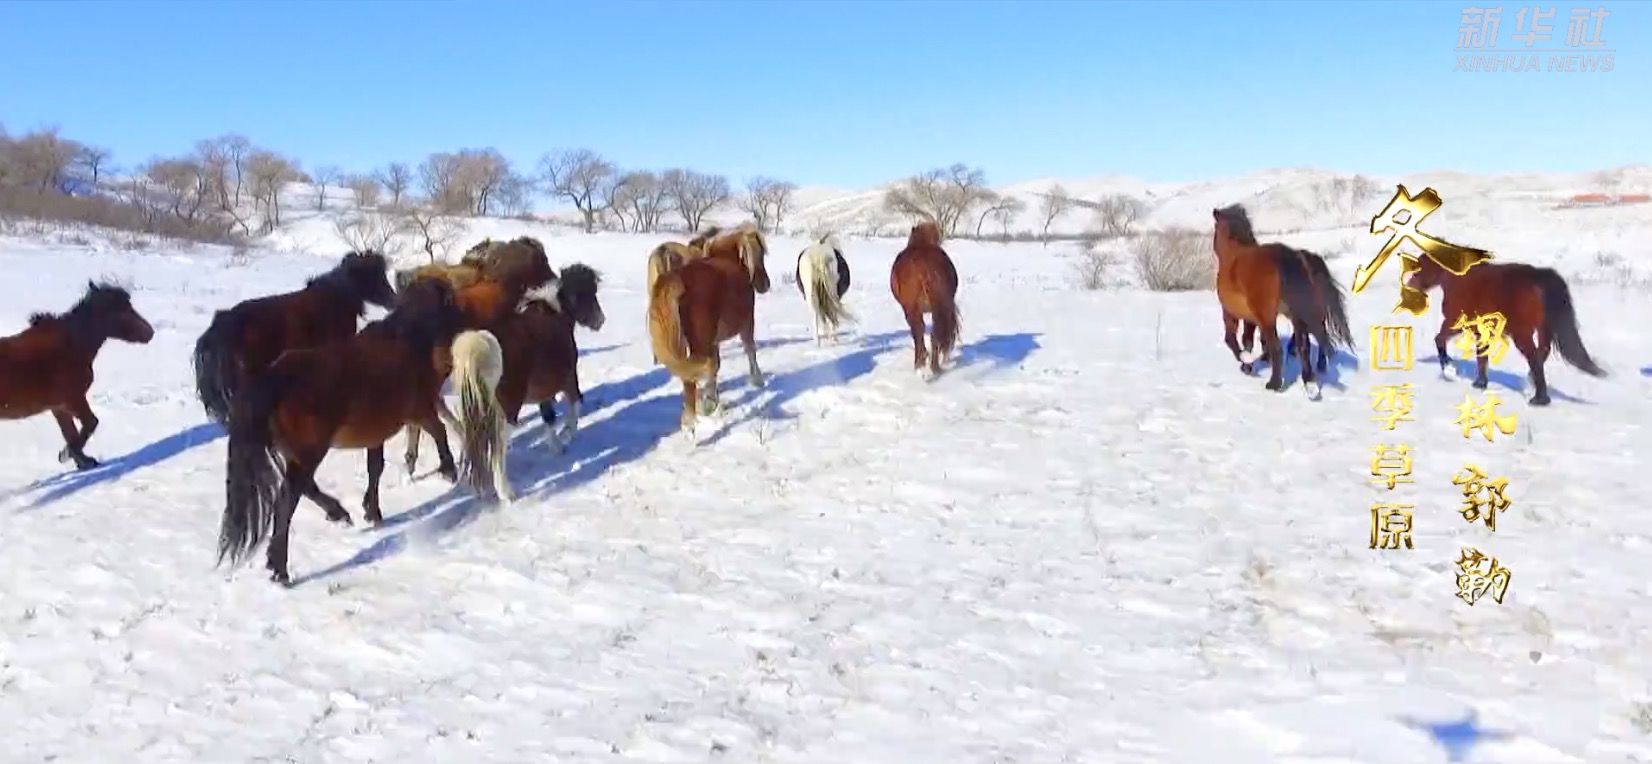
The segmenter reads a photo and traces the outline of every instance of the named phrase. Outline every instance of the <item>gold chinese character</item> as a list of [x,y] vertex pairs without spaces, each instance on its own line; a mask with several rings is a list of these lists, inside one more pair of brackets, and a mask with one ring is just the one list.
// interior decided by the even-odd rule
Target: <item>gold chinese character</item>
[[1381,422],[1384,430],[1394,430],[1399,421],[1415,421],[1412,415],[1414,391],[1412,384],[1407,383],[1399,385],[1378,385],[1373,391],[1373,410],[1378,412],[1378,416],[1372,417],[1372,421]]
[[[1403,185],[1399,185],[1396,194],[1381,213],[1373,218],[1370,231],[1373,235],[1391,233],[1390,238],[1371,261],[1357,270],[1351,289],[1356,293],[1361,292],[1389,257],[1396,253],[1402,243],[1408,240],[1428,257],[1450,272],[1460,275],[1466,273],[1470,267],[1491,257],[1486,251],[1455,245],[1422,233],[1418,228],[1422,220],[1441,206],[1442,201],[1433,188],[1425,188],[1418,196],[1412,197]],[[1428,305],[1426,293],[1407,284],[1407,276],[1421,268],[1416,257],[1401,253],[1401,298],[1394,311],[1405,310],[1416,315],[1424,315]]]
[[1373,482],[1380,485],[1385,485],[1387,489],[1393,490],[1398,483],[1415,483],[1412,478],[1413,464],[1410,447],[1401,444],[1390,447],[1379,443],[1374,449],[1375,453],[1371,461],[1371,474],[1376,478]]
[[1407,549],[1413,549],[1412,532],[1413,504],[1391,504],[1379,503],[1371,505],[1371,530],[1370,549],[1398,550],[1402,545]]
[[1405,325],[1372,325],[1371,330],[1371,360],[1373,368],[1380,371],[1405,371],[1413,368],[1414,356],[1413,334],[1412,327]]
[[1472,606],[1483,596],[1489,592],[1496,603],[1501,604],[1512,577],[1512,571],[1498,564],[1496,558],[1488,558],[1476,549],[1464,548],[1457,563],[1460,572],[1456,576],[1458,591],[1457,596]]
[[1453,423],[1461,426],[1464,439],[1470,438],[1474,431],[1478,430],[1488,442],[1493,441],[1492,428],[1511,436],[1515,431],[1518,418],[1514,415],[1499,416],[1496,408],[1503,402],[1496,395],[1487,394],[1485,403],[1476,405],[1470,396],[1465,393],[1465,401],[1457,407],[1458,417]]
[[1452,326],[1452,330],[1464,332],[1458,338],[1456,343],[1460,352],[1467,357],[1486,356],[1491,364],[1498,363],[1507,352],[1509,343],[1503,335],[1506,324],[1505,316],[1500,312],[1492,312],[1471,317],[1466,313],[1460,314],[1458,319]]
[[1488,476],[1476,465],[1466,465],[1463,471],[1453,477],[1453,484],[1461,487],[1464,498],[1463,505],[1459,511],[1467,522],[1474,523],[1483,518],[1488,528],[1495,533],[1497,513],[1508,509],[1513,503],[1505,495],[1508,480],[1501,477],[1495,480],[1487,480]]

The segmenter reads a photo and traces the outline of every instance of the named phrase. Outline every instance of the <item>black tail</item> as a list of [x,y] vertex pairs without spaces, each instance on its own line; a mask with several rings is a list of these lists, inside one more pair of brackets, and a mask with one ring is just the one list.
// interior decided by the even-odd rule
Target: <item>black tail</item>
[[1546,327],[1561,357],[1574,368],[1596,377],[1603,377],[1607,374],[1590,356],[1581,339],[1574,308],[1569,289],[1562,276],[1551,268],[1537,268],[1535,274],[1541,291]]
[[1281,295],[1290,316],[1316,333],[1324,333],[1321,343],[1352,349],[1353,343],[1347,319],[1342,288],[1331,275],[1322,258],[1315,254],[1282,247],[1278,253],[1277,263],[1281,276]]
[[210,419],[221,424],[227,424],[239,376],[239,360],[237,352],[237,341],[241,333],[241,320],[238,313],[231,311],[219,311],[195,345],[193,361],[198,397]]
[[269,371],[252,380],[233,403],[228,425],[227,501],[221,523],[218,545],[218,560],[220,564],[227,558],[235,565],[256,549],[270,533],[277,506],[280,477],[270,426],[271,417],[279,399],[281,384],[276,372]]

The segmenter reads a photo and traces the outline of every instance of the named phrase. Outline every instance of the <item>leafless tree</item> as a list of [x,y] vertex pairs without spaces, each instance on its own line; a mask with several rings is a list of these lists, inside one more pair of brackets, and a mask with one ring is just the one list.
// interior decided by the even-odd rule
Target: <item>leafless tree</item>
[[366,208],[376,206],[380,195],[380,183],[370,175],[359,174],[345,177],[342,182],[351,191],[356,208]]
[[767,232],[777,232],[786,212],[791,208],[793,195],[797,188],[795,184],[766,177],[760,176],[750,179],[747,183],[747,192],[738,202],[740,209],[752,214],[760,230]]
[[407,218],[400,213],[386,213],[358,210],[335,221],[335,232],[351,251],[374,251],[392,256],[397,253],[396,238],[410,227]]
[[1043,218],[1042,236],[1047,245],[1049,238],[1049,232],[1054,220],[1063,214],[1072,207],[1072,200],[1067,190],[1060,183],[1054,183],[1042,194],[1040,212]]
[[92,146],[82,146],[76,155],[74,161],[78,169],[87,176],[88,181],[95,190],[100,184],[102,179],[101,175],[111,156],[111,151],[105,148]]
[[994,205],[992,218],[1001,224],[1003,234],[1006,238],[1010,235],[1011,227],[1016,218],[1026,209],[1026,203],[1019,197],[1007,196],[1002,198],[1000,202]]
[[635,178],[633,174],[616,172],[609,175],[598,189],[595,204],[618,223],[618,230],[629,230],[630,225],[626,217],[631,211],[634,196],[639,190],[634,183]]
[[495,207],[497,191],[514,176],[509,161],[494,148],[462,150],[459,154],[459,174],[457,179],[463,196],[468,200],[468,215],[483,216],[490,214]]
[[295,162],[274,152],[263,150],[255,150],[246,157],[248,181],[252,188],[255,206],[262,211],[264,218],[262,230],[268,232],[280,224],[280,197],[286,186],[298,180],[301,174]]
[[1216,263],[1209,251],[1208,235],[1192,229],[1173,228],[1149,233],[1134,240],[1132,247],[1137,273],[1148,288],[1157,291],[1177,291],[1213,289],[1216,281]]
[[598,209],[597,194],[606,182],[617,173],[617,167],[589,149],[577,149],[548,154],[541,159],[539,166],[541,176],[548,190],[555,195],[568,199],[582,215],[586,233],[595,231],[595,215]]
[[471,202],[460,186],[462,179],[462,159],[457,154],[445,153],[430,154],[418,169],[420,185],[428,204],[438,211],[445,213],[460,213],[469,210]]
[[494,196],[499,211],[506,216],[514,217],[529,214],[533,195],[534,185],[530,179],[512,172],[504,178]]
[[645,171],[627,174],[629,185],[634,189],[632,193],[633,221],[637,231],[644,232],[654,232],[659,230],[662,216],[674,209],[674,203],[670,191],[662,179],[654,173]]
[[392,207],[400,208],[414,176],[408,166],[402,163],[391,163],[377,174],[377,179],[385,188],[391,196],[390,203]]
[[142,173],[166,195],[170,212],[179,220],[187,224],[195,223],[201,216],[204,208],[211,204],[213,191],[211,171],[196,158],[187,158],[151,160]]
[[1104,234],[1111,236],[1128,236],[1134,226],[1148,211],[1148,205],[1141,200],[1127,195],[1117,194],[1102,199],[1094,207],[1097,222]]
[[910,218],[935,221],[945,236],[956,235],[960,222],[977,206],[996,197],[985,186],[984,172],[959,163],[944,169],[935,169],[907,179],[885,193],[884,207],[891,212]]
[[311,180],[315,194],[315,204],[318,211],[324,210],[326,205],[326,190],[329,185],[339,181],[342,173],[338,167],[331,165],[324,165],[317,168],[311,174]]
[[431,262],[444,261],[464,227],[453,217],[428,204],[419,204],[415,203],[407,207],[402,213],[407,230],[415,236],[419,246],[428,256]]
[[15,176],[14,185],[33,190],[37,195],[51,192],[68,193],[72,188],[72,164],[82,148],[77,142],[61,137],[56,126],[28,133],[7,143],[9,173]]
[[691,170],[673,169],[668,171],[661,177],[661,183],[690,232],[697,232],[706,213],[729,200],[731,193],[727,178],[723,176],[706,174]]

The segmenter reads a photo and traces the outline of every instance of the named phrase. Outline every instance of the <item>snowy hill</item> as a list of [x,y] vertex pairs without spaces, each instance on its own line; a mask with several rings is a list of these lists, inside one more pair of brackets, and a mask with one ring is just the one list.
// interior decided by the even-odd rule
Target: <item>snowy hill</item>
[[[53,460],[62,442],[49,416],[0,425],[0,710],[8,761],[188,761],[1359,762],[1437,764],[1462,737],[1428,731],[1475,715],[1487,733],[1466,760],[1530,763],[1652,760],[1652,617],[1645,561],[1652,534],[1635,474],[1652,442],[1652,363],[1642,327],[1652,320],[1646,289],[1612,284],[1597,260],[1614,252],[1638,279],[1649,274],[1652,208],[1556,209],[1559,199],[1596,188],[1588,175],[1485,178],[1440,174],[1403,179],[1415,191],[1431,183],[1447,201],[1424,229],[1516,259],[1559,266],[1570,278],[1588,347],[1613,373],[1597,380],[1550,359],[1554,406],[1529,408],[1524,363],[1515,352],[1493,369],[1491,389],[1519,419],[1519,434],[1492,444],[1465,440],[1448,422],[1468,383],[1439,377],[1420,338],[1416,384],[1417,548],[1380,554],[1367,548],[1372,443],[1364,327],[1389,316],[1390,289],[1350,297],[1360,352],[1342,356],[1321,402],[1240,374],[1222,343],[1214,294],[1076,290],[1069,276],[1071,245],[947,242],[962,277],[963,351],[956,368],[931,385],[912,375],[910,343],[885,279],[900,240],[845,237],[855,281],[846,303],[861,321],[839,346],[816,347],[790,274],[802,237],[774,236],[769,264],[776,286],[757,305],[765,388],[731,375],[721,393],[729,408],[690,443],[676,432],[680,389],[651,361],[643,320],[643,255],[668,235],[582,234],[560,224],[467,220],[459,248],[483,236],[541,236],[556,266],[583,261],[603,271],[604,330],[579,334],[588,411],[568,453],[551,456],[532,417],[516,430],[509,463],[519,502],[487,512],[438,478],[386,472],[384,529],[338,528],[301,504],[292,535],[294,590],[277,589],[254,567],[232,575],[211,566],[223,496],[224,439],[195,403],[188,352],[217,308],[298,286],[340,255],[333,210],[288,212],[285,225],[248,252],[165,245],[127,251],[94,234],[0,241],[0,335],[20,331],[30,311],[67,309],[92,276],[121,278],[157,331],[152,345],[106,345],[90,400],[102,423],[86,449],[106,466],[74,474]],[[1377,203],[1337,196],[1334,173],[1286,171],[1189,185],[1066,184],[1077,195],[1138,190],[1156,205],[1147,225],[1208,227],[1209,208],[1243,201],[1262,231],[1325,252],[1343,283],[1377,243],[1362,230],[1395,181],[1376,177]],[[1514,503],[1493,534],[1462,522],[1450,476],[1468,461],[1509,477]],[[1507,601],[1467,606],[1453,597],[1452,560],[1465,544],[1492,551],[1514,574]],[[877,192],[821,194],[796,216],[853,233]],[[358,516],[364,455],[335,451],[317,477]],[[1645,189],[1649,173],[1637,167],[1623,185]],[[1418,338],[1433,336],[1434,315],[1415,321]]]

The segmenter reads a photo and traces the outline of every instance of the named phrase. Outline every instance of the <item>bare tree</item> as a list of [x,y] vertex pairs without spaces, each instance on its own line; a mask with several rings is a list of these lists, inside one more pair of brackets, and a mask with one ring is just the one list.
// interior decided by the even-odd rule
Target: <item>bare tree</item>
[[1049,231],[1055,219],[1063,214],[1072,207],[1073,203],[1068,191],[1059,183],[1054,183],[1042,195],[1040,210],[1043,219],[1042,236],[1047,245],[1049,238]]
[[626,216],[632,209],[634,197],[640,190],[635,184],[636,174],[622,174],[617,172],[609,175],[598,189],[595,203],[618,222],[619,230],[628,230],[628,223]]
[[341,177],[341,172],[338,167],[331,165],[322,165],[311,173],[311,180],[315,193],[315,204],[318,211],[325,209],[326,191],[328,185],[339,181]]
[[262,230],[268,232],[280,224],[280,197],[286,186],[297,181],[301,174],[296,163],[289,159],[273,152],[262,150],[255,150],[247,156],[247,174],[253,193],[255,206],[261,209],[264,216]]
[[726,177],[701,173],[691,170],[673,169],[668,171],[661,177],[661,183],[690,232],[697,232],[706,213],[728,200],[732,194]]
[[760,176],[750,179],[747,183],[747,192],[738,202],[739,208],[752,214],[760,230],[767,232],[778,232],[780,223],[792,204],[792,195],[798,187],[794,184]]
[[459,213],[470,210],[471,200],[461,186],[463,160],[459,155],[448,153],[436,153],[430,155],[418,168],[420,185],[428,204],[438,211],[446,213]]
[[1193,229],[1173,228],[1160,231],[1153,231],[1134,241],[1132,251],[1137,272],[1144,285],[1155,291],[1178,291],[1212,289],[1215,285],[1217,272],[1215,259],[1209,254],[1209,236]]
[[549,154],[540,159],[539,169],[547,188],[555,195],[568,199],[582,215],[586,233],[592,233],[595,229],[595,213],[599,209],[596,198],[599,191],[609,179],[617,173],[617,167],[587,148]]
[[1026,203],[1018,197],[1006,196],[993,208],[993,218],[1001,224],[1003,236],[1009,237],[1013,223],[1020,213],[1026,210]]
[[643,171],[627,174],[627,183],[631,189],[631,200],[633,211],[633,224],[638,232],[653,232],[659,230],[661,218],[674,208],[670,191],[661,178],[652,172]]
[[884,205],[887,210],[906,217],[935,221],[945,236],[955,235],[961,220],[980,204],[997,198],[985,185],[984,172],[959,163],[944,169],[935,169],[907,179],[888,191],[885,196]]
[[82,146],[74,159],[75,165],[86,175],[89,182],[94,189],[98,187],[101,181],[101,174],[111,156],[111,151],[105,148],[92,146]]
[[408,166],[402,163],[391,163],[377,174],[377,179],[389,193],[391,197],[390,203],[392,207],[400,207],[411,184],[413,175]]
[[462,196],[468,200],[467,213],[477,216],[486,216],[493,210],[497,192],[513,175],[509,161],[494,148],[481,149],[468,149],[460,151],[457,181]]
[[376,206],[378,202],[380,193],[380,183],[370,175],[361,174],[348,176],[343,179],[344,185],[351,191],[355,205],[359,208],[366,208]]
[[456,219],[432,206],[413,203],[402,212],[407,230],[415,236],[419,246],[428,256],[431,262],[444,261],[463,228]]
[[37,194],[45,194],[49,192],[68,193],[73,189],[72,165],[81,148],[80,144],[60,136],[57,126],[31,132],[10,142],[8,148],[10,172],[16,176],[16,185],[33,190]]
[[1000,205],[1005,203],[1010,197],[1001,196],[995,192],[989,190],[980,195],[979,202],[983,207],[977,221],[974,236],[980,239],[985,221],[996,212]]
[[386,213],[357,210],[335,222],[335,232],[351,251],[373,251],[392,256],[399,251],[395,241],[398,235],[407,231],[409,224],[405,216],[399,213]]
[[143,170],[143,174],[166,195],[168,208],[174,217],[188,225],[198,221],[204,207],[209,204],[212,191],[210,170],[194,158],[152,160]]
[[506,216],[515,217],[529,214],[534,187],[532,180],[519,174],[510,173],[503,179],[494,195],[499,211]]
[[1110,236],[1129,236],[1134,225],[1149,211],[1146,203],[1139,199],[1127,195],[1119,194],[1103,198],[1094,207],[1097,222],[1104,233]]

